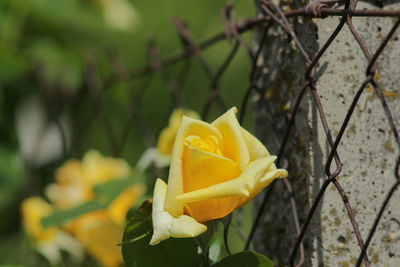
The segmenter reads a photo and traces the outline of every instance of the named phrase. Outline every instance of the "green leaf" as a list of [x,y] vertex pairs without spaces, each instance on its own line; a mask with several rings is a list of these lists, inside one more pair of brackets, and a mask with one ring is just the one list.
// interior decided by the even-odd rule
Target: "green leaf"
[[215,267],[273,267],[274,265],[272,261],[266,257],[256,252],[247,250],[247,251],[240,252],[235,254],[231,256],[226,257],[216,264],[212,266]]
[[41,222],[43,227],[45,229],[51,226],[58,225],[64,222],[82,215],[93,211],[99,210],[104,208],[104,205],[102,205],[96,201],[90,201],[78,206],[71,209],[53,212],[52,214],[43,218]]
[[129,220],[125,228],[124,236],[123,241],[123,245],[127,243],[132,243],[136,240],[138,240],[138,237],[142,236],[151,232],[152,232],[152,222],[151,220],[152,204],[149,200],[145,200],[142,204],[132,215]]
[[122,252],[125,263],[127,267],[140,266],[155,266],[194,267],[200,266],[201,258],[197,251],[197,246],[195,240],[192,238],[183,238],[179,239],[171,238],[163,241],[159,244],[155,246],[150,246],[149,243],[152,235],[151,212],[151,203],[146,200],[139,209],[136,210],[130,219],[126,227],[124,234],[122,246]]

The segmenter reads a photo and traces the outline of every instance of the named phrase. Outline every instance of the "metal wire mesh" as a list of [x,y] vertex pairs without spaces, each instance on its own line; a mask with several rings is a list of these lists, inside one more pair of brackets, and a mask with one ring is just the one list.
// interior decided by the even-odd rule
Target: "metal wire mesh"
[[[307,91],[311,93],[330,147],[325,169],[326,179],[320,188],[304,222],[299,222],[295,198],[292,194],[290,199],[297,236],[292,237],[295,241],[289,261],[290,265],[302,266],[304,262],[304,250],[302,242],[319,205],[329,185],[333,184],[341,198],[349,218],[360,249],[356,266],[363,264],[368,267],[370,263],[367,252],[383,214],[400,183],[400,156],[395,165],[393,184],[384,199],[366,239],[362,238],[355,213],[348,199],[348,195],[337,178],[343,169],[338,147],[342,146],[342,137],[348,128],[350,119],[354,116],[355,110],[361,96],[370,83],[379,99],[397,146],[400,151],[400,139],[391,110],[388,105],[382,88],[376,78],[376,62],[400,25],[400,10],[356,10],[358,0],[336,1],[315,1],[299,9],[283,12],[279,6],[267,1],[259,1],[259,6],[263,15],[253,19],[236,20],[233,6],[228,4],[221,14],[224,31],[203,42],[197,44],[185,22],[177,18],[173,18],[173,24],[182,42],[183,51],[162,58],[159,50],[154,42],[150,42],[148,47],[149,65],[130,73],[122,67],[117,56],[111,53],[110,57],[114,70],[114,78],[121,80],[141,79],[142,83],[138,85],[132,96],[131,115],[120,137],[116,136],[106,115],[104,121],[107,126],[107,134],[112,144],[114,154],[119,154],[127,139],[133,120],[139,120],[148,145],[154,145],[155,136],[138,112],[141,103],[140,99],[154,75],[158,75],[168,86],[174,107],[182,104],[181,87],[188,73],[189,58],[193,56],[197,59],[210,82],[210,88],[202,112],[203,119],[207,119],[211,109],[214,105],[223,111],[227,108],[219,89],[220,80],[240,49],[244,49],[252,62],[248,88],[240,105],[239,122],[243,121],[251,95],[255,94],[262,98],[265,98],[265,90],[257,86],[256,80],[258,79],[257,62],[262,51],[261,44],[255,52],[242,38],[241,34],[257,27],[262,29],[260,44],[264,43],[268,38],[270,27],[278,26],[294,41],[296,48],[304,58],[306,65],[302,71],[305,77],[304,83],[298,90],[296,100],[288,115],[288,121],[283,139],[279,141],[278,165],[283,165],[285,154],[285,149],[299,113],[299,107]],[[319,61],[345,26],[349,29],[368,63],[365,69],[365,78],[356,92],[338,133],[334,137],[326,119],[326,114],[315,84]],[[291,17],[322,18],[328,16],[339,16],[340,20],[330,37],[313,57],[308,54],[293,29],[290,21]],[[394,17],[396,21],[377,49],[371,53],[353,25],[353,17]],[[94,105],[93,115],[102,110],[105,86],[96,75],[96,62],[89,54],[87,64],[86,87],[97,95]],[[234,43],[229,54],[217,70],[213,71],[202,54],[202,50],[223,40]],[[274,187],[275,182],[268,189],[255,217],[255,222],[246,243],[246,249],[250,245],[266,204]],[[185,61],[177,77],[168,74],[167,67],[181,61]],[[92,119],[90,116],[79,128],[73,142],[79,142],[80,136]],[[292,187],[289,178],[283,180],[286,190],[292,193]],[[337,2],[343,4],[343,7],[329,6]],[[298,261],[295,262],[299,253]]]

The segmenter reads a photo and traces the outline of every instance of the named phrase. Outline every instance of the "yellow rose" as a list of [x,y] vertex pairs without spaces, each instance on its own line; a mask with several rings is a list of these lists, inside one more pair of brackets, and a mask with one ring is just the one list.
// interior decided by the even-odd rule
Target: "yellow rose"
[[34,238],[35,242],[46,242],[54,239],[58,231],[57,227],[52,227],[45,230],[41,225],[40,221],[44,216],[48,215],[54,211],[53,207],[49,204],[39,197],[31,197],[23,201],[21,205],[21,212],[24,223],[25,230],[30,237]]
[[83,251],[81,245],[72,237],[57,227],[51,227],[47,229],[44,229],[41,224],[41,219],[53,212],[54,208],[40,197],[31,197],[23,201],[21,205],[21,212],[24,228],[32,243],[39,253],[40,253],[54,265],[61,263],[61,250],[67,251],[77,259],[83,258]]
[[122,239],[124,227],[115,223],[108,215],[106,211],[96,211],[81,216],[71,222],[68,226],[68,231],[72,233],[88,252],[91,255],[104,267],[120,267],[123,261],[120,246],[118,246]]
[[91,255],[100,262],[103,267],[120,267],[123,261],[121,251],[121,246],[118,246],[122,239],[127,211],[131,208],[138,198],[143,192],[143,188],[136,186],[137,187],[128,188],[115,199],[110,205],[107,210],[101,210],[92,212],[81,216],[71,221],[66,227],[86,249],[89,253]]
[[[92,256],[100,262],[102,266],[109,267],[116,267],[122,265],[121,247],[116,245],[121,242],[124,228],[127,211],[134,205],[139,197],[144,193],[145,189],[143,185],[135,185],[126,189],[117,196],[107,208],[108,209],[91,212],[69,221],[63,228],[73,235],[85,248]],[[94,186],[111,180],[127,178],[131,170],[127,162],[121,159],[108,157],[104,157],[99,153],[93,150],[86,153],[81,162],[73,159],[68,161],[56,171],[56,183],[49,185],[47,189],[47,194],[52,203],[60,210],[72,208],[91,200],[94,196],[93,188]]]
[[97,184],[102,183],[119,178],[124,178],[130,174],[131,170],[129,164],[125,160],[117,158],[109,157],[104,157],[97,151],[92,150],[87,152],[82,160],[82,166],[85,172],[85,179],[89,186],[93,186]]
[[287,170],[277,169],[274,163],[276,156],[272,156],[260,141],[240,126],[236,118],[236,108],[232,108],[210,124],[184,116],[176,135],[167,185],[161,179],[157,180],[154,191],[152,216],[153,220],[153,236],[149,244],[154,245],[170,237],[195,237],[208,229],[201,223],[224,217],[247,202],[275,179],[287,177]]
[[[69,160],[56,171],[56,183],[49,185],[46,189],[47,196],[56,207],[60,209],[71,208],[83,203],[93,198],[93,187],[98,184],[117,179],[125,178],[130,174],[131,170],[127,162],[121,159],[109,157],[103,157],[98,151],[91,150],[86,153],[81,162],[74,159]],[[132,203],[132,199],[136,200],[137,194],[130,194],[131,198],[128,202]],[[134,192],[139,193],[140,190]]]
[[85,202],[93,198],[93,192],[90,186],[88,185],[84,169],[79,160],[71,159],[58,169],[56,173],[56,183],[48,185],[46,189],[46,193],[51,202],[59,209],[66,209],[74,207]]

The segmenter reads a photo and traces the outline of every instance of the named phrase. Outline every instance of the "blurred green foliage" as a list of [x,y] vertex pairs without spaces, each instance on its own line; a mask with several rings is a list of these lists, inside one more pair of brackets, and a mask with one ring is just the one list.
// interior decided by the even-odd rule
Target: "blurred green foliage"
[[[182,49],[182,44],[170,21],[173,15],[185,19],[197,43],[223,30],[220,14],[226,2],[211,0],[198,1],[190,0],[147,1],[127,0],[134,11],[134,19],[130,28],[120,29],[108,21],[106,14],[110,9],[105,0],[2,0],[0,4],[0,210],[2,217],[0,224],[0,264],[22,264],[28,266],[44,266],[44,260],[29,249],[29,245],[21,231],[19,205],[24,198],[33,195],[43,195],[43,187],[54,180],[54,171],[69,157],[79,158],[89,149],[95,149],[106,155],[123,156],[133,167],[147,146],[155,144],[155,139],[162,128],[166,126],[168,117],[174,106],[167,83],[157,74],[133,79],[129,78],[136,68],[148,64],[147,46],[149,40],[154,40],[162,56]],[[32,158],[39,158],[41,153],[49,154],[45,148],[42,152],[34,150],[27,156],[23,152],[21,136],[29,135],[31,128],[30,124],[18,131],[18,113],[25,100],[35,96],[43,112],[43,128],[27,143],[47,144],[40,139],[52,139],[43,133],[51,133],[55,124],[63,149],[58,155],[38,165]],[[250,62],[245,52],[240,50],[220,82],[220,92],[228,107],[240,104],[248,84]],[[205,103],[210,87],[210,82],[198,61],[193,57],[184,83],[181,88],[183,95],[183,105],[200,113]],[[203,56],[214,72],[219,68],[233,47],[225,41],[216,44],[204,51]],[[255,14],[253,1],[243,1],[235,0],[236,18]],[[171,77],[176,77],[185,63],[181,61],[166,70]],[[218,116],[221,112],[214,106],[209,117],[209,121]],[[245,127],[250,128],[252,123],[245,119]],[[94,265],[93,261],[88,260],[83,266]],[[245,40],[251,40],[251,34],[244,34]],[[152,184],[156,177],[151,177],[147,184]],[[54,148],[54,144],[49,141],[47,146]]]

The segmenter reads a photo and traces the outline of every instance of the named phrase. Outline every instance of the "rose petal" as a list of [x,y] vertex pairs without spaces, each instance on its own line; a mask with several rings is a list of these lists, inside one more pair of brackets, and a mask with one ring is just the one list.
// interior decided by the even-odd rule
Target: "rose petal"
[[181,194],[176,197],[177,200],[181,201],[181,203],[188,203],[215,198],[227,197],[238,196],[249,196],[250,194],[245,181],[246,180],[239,178],[205,188],[190,192]]
[[165,210],[169,211],[175,218],[183,214],[183,207],[182,203],[176,200],[176,196],[183,193],[183,177],[182,162],[183,150],[186,137],[192,135],[196,135],[205,140],[211,135],[217,137],[221,143],[222,141],[222,136],[216,128],[209,124],[202,121],[183,116],[181,125],[177,133],[173,150],[170,171],[169,170],[168,188],[165,201]]
[[166,127],[168,128],[163,129],[160,134],[158,139],[157,148],[159,152],[163,154],[170,155],[172,152],[173,147],[175,139],[176,132],[178,128],[170,127]]
[[221,132],[224,141],[223,148],[223,155],[229,158],[238,163],[241,170],[244,170],[250,161],[250,157],[248,149],[242,131],[242,129],[237,120],[236,116],[237,108],[233,107],[210,124],[214,126]]
[[243,197],[239,203],[237,207],[238,208],[239,208],[244,205],[249,201],[255,196],[258,194],[274,180],[278,178],[283,178],[287,177],[288,173],[286,170],[282,169],[278,169],[270,170],[272,166],[276,168],[274,164],[272,164],[266,174],[261,178],[248,197]]
[[130,187],[125,190],[115,198],[109,206],[107,210],[108,215],[111,220],[115,223],[120,226],[124,226],[126,219],[126,215],[128,211],[138,199],[146,190],[145,186],[141,184],[137,184],[137,185]]
[[92,216],[90,212],[84,216],[79,223],[79,226],[74,228],[74,235],[90,254],[100,262],[102,266],[119,266],[122,262],[121,247],[115,246],[121,241],[123,233],[123,227],[116,224],[105,216],[103,219],[99,219],[97,215]]
[[185,204],[185,213],[196,220],[196,221],[201,223],[225,217],[235,209],[239,203],[241,198],[236,196],[234,197],[222,197],[193,202]]
[[170,237],[176,237],[180,238],[185,237],[192,237],[197,236],[206,231],[207,227],[199,223],[194,219],[186,215],[182,215],[176,218],[175,218],[168,212],[164,210],[164,204],[167,192],[167,185],[161,179],[157,179],[154,191],[153,204],[152,218],[153,224],[153,235],[149,245],[155,245],[164,240]]
[[[231,180],[236,178],[241,174],[237,163],[228,158],[215,154],[203,151],[189,145],[185,144],[183,156],[184,192],[189,192],[205,188]],[[240,199],[236,197],[234,198],[230,197],[228,198],[222,198],[205,200],[185,205],[186,213],[199,222],[203,222],[223,217],[233,211],[237,205]]]
[[98,152],[93,150],[89,150],[85,155],[81,162],[82,162],[82,167],[85,173],[84,179],[87,186],[91,186],[118,178],[124,177],[130,174],[131,170],[129,164],[124,160],[116,158],[108,157],[104,157]]
[[252,162],[248,166],[238,178],[222,183],[198,190],[182,194],[177,196],[176,198],[183,203],[187,203],[215,198],[238,196],[243,196],[247,197],[250,196],[250,192],[252,192],[261,178],[264,176],[266,171],[276,159],[276,156],[269,156],[257,160]]
[[266,148],[259,140],[246,130],[243,128],[241,128],[243,135],[245,141],[249,152],[251,162],[258,159],[263,157],[270,156],[269,152]]
[[186,144],[184,145],[183,162],[183,174],[184,192],[189,192],[197,190],[228,181],[238,177],[240,173],[237,163],[228,158],[215,154],[203,151]]

